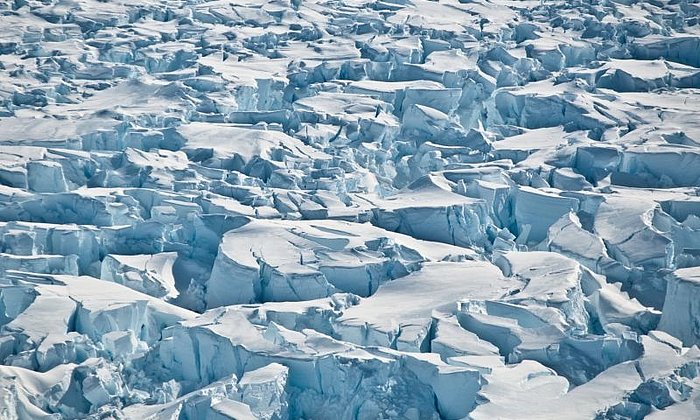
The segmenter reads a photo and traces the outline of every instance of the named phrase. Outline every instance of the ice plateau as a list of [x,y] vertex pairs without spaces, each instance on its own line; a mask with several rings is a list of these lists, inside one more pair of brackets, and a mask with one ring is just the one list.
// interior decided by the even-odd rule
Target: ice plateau
[[295,419],[700,419],[700,0],[0,0],[0,419],[290,420]]

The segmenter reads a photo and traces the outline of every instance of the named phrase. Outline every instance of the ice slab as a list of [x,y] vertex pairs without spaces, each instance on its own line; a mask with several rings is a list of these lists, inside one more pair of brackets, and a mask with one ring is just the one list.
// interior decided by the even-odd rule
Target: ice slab
[[344,291],[366,296],[373,294],[381,284],[419,269],[423,262],[432,261],[470,259],[474,257],[473,251],[444,244],[434,245],[405,235],[385,231],[371,225],[337,221],[306,221],[290,222],[251,220],[244,225],[224,235],[211,275],[207,283],[207,303],[209,308],[228,304],[267,301],[303,300],[325,297],[339,291]]
[[489,213],[485,202],[453,193],[445,178],[435,175],[431,175],[420,179],[403,191],[384,200],[371,202],[377,207],[373,210],[373,223],[385,229],[402,233],[421,239],[468,247],[484,245],[486,241],[486,228],[490,223]]
[[430,348],[430,340],[433,320],[432,311],[454,313],[457,308],[456,302],[461,299],[498,299],[520,285],[520,281],[508,281],[504,279],[498,269],[490,263],[465,261],[456,263],[446,262],[428,263],[419,271],[385,284],[372,296],[345,311],[343,315],[335,321],[335,330],[344,340],[363,345],[376,345],[411,351],[425,351]]
[[121,284],[148,295],[169,299],[177,297],[178,293],[172,271],[174,263],[177,258],[177,253],[170,252],[151,255],[108,255],[102,260],[101,279]]
[[685,346],[690,346],[697,344],[700,339],[700,332],[697,327],[696,316],[697,309],[694,297],[699,285],[700,277],[700,270],[695,267],[691,268],[686,268],[677,270],[668,276],[668,282],[661,320],[659,324],[659,329],[665,331],[682,340]]

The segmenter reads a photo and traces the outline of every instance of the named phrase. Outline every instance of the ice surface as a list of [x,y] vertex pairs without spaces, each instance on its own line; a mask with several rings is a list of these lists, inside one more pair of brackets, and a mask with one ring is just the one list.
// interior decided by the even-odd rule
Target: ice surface
[[313,0],[177,1],[19,0],[0,3],[0,419],[183,419],[583,419],[700,418],[700,99],[700,6],[694,0],[538,1],[478,0],[327,2]]
[[354,293],[361,296],[368,296],[374,293],[381,284],[419,269],[424,262],[432,261],[473,259],[477,254],[467,249],[441,244],[434,244],[380,229],[367,224],[358,224],[341,221],[302,221],[286,222],[259,220],[251,220],[240,228],[231,230],[224,235],[207,286],[207,304],[209,308],[229,304],[263,301],[290,301],[316,299],[341,291]]
[[520,285],[519,281],[511,282],[505,281],[496,267],[486,262],[441,262],[427,264],[419,271],[381,286],[377,293],[345,311],[343,315],[337,319],[335,328],[341,339],[363,345],[377,345],[405,350],[416,351],[428,349],[433,320],[432,311],[452,313],[456,311],[458,300],[469,297],[479,299],[499,298]]

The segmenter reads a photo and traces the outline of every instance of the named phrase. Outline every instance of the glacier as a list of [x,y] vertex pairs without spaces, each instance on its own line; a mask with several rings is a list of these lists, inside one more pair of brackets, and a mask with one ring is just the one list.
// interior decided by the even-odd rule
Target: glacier
[[285,0],[15,0],[0,2],[0,419],[264,419],[700,419],[700,3],[696,0],[383,0],[361,1]]

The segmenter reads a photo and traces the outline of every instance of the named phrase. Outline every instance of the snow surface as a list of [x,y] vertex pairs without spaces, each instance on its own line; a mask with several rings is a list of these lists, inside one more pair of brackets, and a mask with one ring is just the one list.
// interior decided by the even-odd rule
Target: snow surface
[[0,419],[414,419],[581,419],[700,418],[700,5],[697,0],[422,0],[330,1],[308,0],[19,0],[0,2]]

